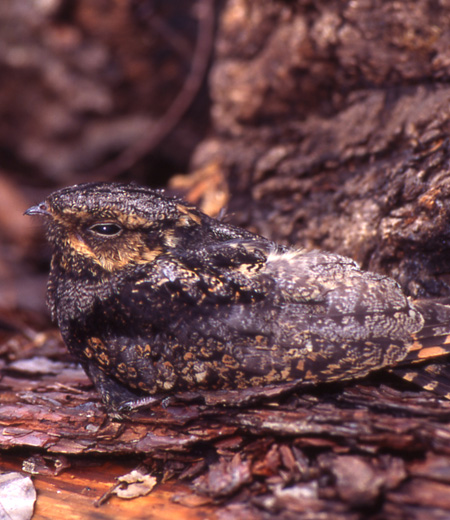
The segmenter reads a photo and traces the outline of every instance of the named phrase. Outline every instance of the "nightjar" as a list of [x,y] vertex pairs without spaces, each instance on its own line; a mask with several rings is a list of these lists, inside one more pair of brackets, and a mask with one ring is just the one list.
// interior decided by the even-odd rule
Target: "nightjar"
[[[361,270],[353,260],[332,253],[301,250],[279,246],[267,239],[212,218],[179,199],[165,196],[162,191],[131,185],[108,183],[75,185],[53,193],[42,203],[29,209],[26,214],[44,216],[53,254],[48,289],[48,303],[70,352],[78,359],[100,393],[109,412],[118,415],[163,397],[187,394],[254,396],[319,383],[358,378],[383,367],[406,366],[413,362],[448,353],[450,340],[450,308],[442,304],[408,299],[395,281],[385,276]],[[406,368],[401,375],[410,380],[415,377],[415,371]]]

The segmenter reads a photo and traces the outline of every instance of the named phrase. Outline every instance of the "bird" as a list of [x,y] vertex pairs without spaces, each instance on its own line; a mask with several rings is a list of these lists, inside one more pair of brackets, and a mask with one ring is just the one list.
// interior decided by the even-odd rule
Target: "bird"
[[[384,275],[362,270],[354,260],[331,252],[282,246],[266,238],[209,216],[180,198],[166,195],[164,191],[138,185],[106,182],[75,185],[55,191],[42,202],[28,209],[26,215],[43,217],[52,253],[47,298],[52,317],[56,321],[70,353],[78,360],[98,391],[109,414],[118,418],[144,406],[176,395],[243,396],[262,396],[287,389],[301,389],[319,384],[357,379],[380,369],[398,369],[401,376],[410,381],[416,380],[415,364],[447,355],[450,351],[450,306],[439,301],[411,300],[395,280]],[[422,386],[435,390],[438,386],[431,374]]]

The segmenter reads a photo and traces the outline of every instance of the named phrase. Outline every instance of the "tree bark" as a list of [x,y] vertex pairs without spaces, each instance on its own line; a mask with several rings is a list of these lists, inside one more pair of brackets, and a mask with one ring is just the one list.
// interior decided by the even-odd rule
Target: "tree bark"
[[213,165],[225,179],[229,197],[228,208],[233,221],[281,242],[308,248],[321,248],[353,257],[365,268],[394,276],[413,297],[441,297],[449,295],[450,244],[450,178],[448,174],[450,94],[448,83],[450,71],[450,4],[427,1],[385,2],[381,0],[348,2],[272,2],[256,3],[249,0],[233,0],[228,3],[221,19],[211,83],[214,135],[197,149],[194,163],[198,170]]

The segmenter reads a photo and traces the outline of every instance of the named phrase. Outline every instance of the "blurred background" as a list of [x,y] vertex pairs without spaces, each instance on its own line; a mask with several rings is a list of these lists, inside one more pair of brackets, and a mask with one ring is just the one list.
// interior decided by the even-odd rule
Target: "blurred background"
[[180,1],[176,2],[156,1],[49,0],[17,2],[4,0],[0,7],[0,306],[8,308],[30,308],[45,312],[45,286],[49,256],[38,222],[22,216],[27,207],[38,202],[54,189],[81,182],[101,180],[132,181],[157,187],[165,186],[174,174],[188,171],[193,151],[210,129],[210,100],[207,79],[212,54],[217,12],[211,2]]
[[23,211],[60,187],[87,181],[134,181],[184,196],[214,216],[225,207],[228,220],[286,244],[331,250],[353,257],[365,267],[395,277],[412,297],[446,297],[450,295],[449,159],[450,69],[450,4],[447,0],[394,2],[279,0],[256,2],[249,0],[181,0],[174,2],[159,0],[1,0],[0,7],[0,306],[5,317],[19,308],[45,315],[45,286],[50,256],[39,223],[23,216]]

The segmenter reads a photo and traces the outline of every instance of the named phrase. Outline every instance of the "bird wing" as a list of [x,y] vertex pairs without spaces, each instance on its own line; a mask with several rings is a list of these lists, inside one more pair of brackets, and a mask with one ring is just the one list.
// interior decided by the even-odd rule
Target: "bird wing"
[[[184,256],[160,256],[156,264],[132,289],[143,304],[132,306],[143,310],[161,342],[160,352],[162,357],[176,367],[175,371],[190,371],[194,382],[202,375],[207,386],[212,387],[214,379],[221,380],[220,387],[255,387],[294,381],[310,383],[348,379],[362,376],[373,370],[396,363],[407,355],[412,335],[422,327],[423,319],[392,279],[363,271],[352,260],[328,253],[274,249],[269,242],[243,239],[235,239],[204,247],[196,254],[188,251]],[[146,322],[143,315],[134,321],[138,325]]]
[[334,254],[270,248],[270,243],[237,239],[210,246],[202,251],[203,259],[196,269],[192,260],[161,259],[158,268],[161,278],[158,286],[171,295],[174,314],[167,326],[179,342],[210,346],[202,351],[219,359],[231,367],[226,377],[241,377],[250,387],[295,379],[316,382],[358,377],[383,366],[393,364],[407,355],[410,338],[423,324],[422,315],[413,308],[394,280],[362,270],[351,260]]

